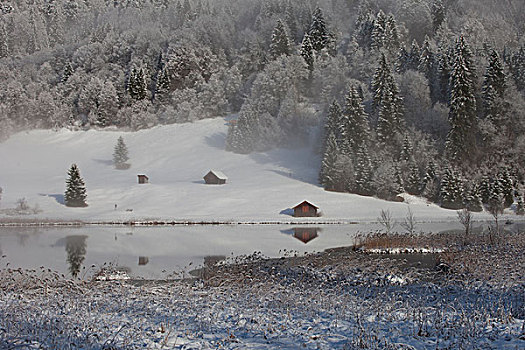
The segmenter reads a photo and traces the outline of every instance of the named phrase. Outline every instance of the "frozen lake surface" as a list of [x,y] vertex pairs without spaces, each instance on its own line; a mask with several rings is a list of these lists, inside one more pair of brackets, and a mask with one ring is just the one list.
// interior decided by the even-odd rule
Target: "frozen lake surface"
[[[4,268],[8,262],[11,268],[20,268],[36,269],[42,266],[64,274],[78,273],[78,277],[88,277],[105,263],[126,270],[131,277],[153,279],[167,278],[174,273],[178,276],[183,272],[188,272],[205,264],[226,258],[258,252],[265,256],[272,257],[323,251],[328,248],[353,245],[358,234],[380,230],[381,226],[377,224],[352,224],[346,225],[305,226],[275,225],[164,226],[148,227],[101,226],[90,226],[61,228],[51,227],[0,227],[0,252],[3,257],[1,263]],[[417,231],[435,232],[462,228],[457,223],[420,224]]]

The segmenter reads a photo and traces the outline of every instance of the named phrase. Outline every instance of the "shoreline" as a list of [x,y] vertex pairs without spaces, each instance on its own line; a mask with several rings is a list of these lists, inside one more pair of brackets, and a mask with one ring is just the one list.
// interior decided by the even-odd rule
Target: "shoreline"
[[[217,220],[152,220],[120,221],[92,221],[70,220],[39,220],[23,219],[19,221],[10,221],[0,218],[0,228],[7,227],[60,227],[83,226],[136,226],[140,227],[163,226],[231,226],[244,225],[248,226],[253,225],[306,225],[310,226],[315,225],[349,225],[372,224],[379,224],[378,220],[352,220],[308,221],[270,220],[255,220],[239,221]],[[426,220],[416,221],[417,224],[435,224],[460,222],[456,219],[446,219],[442,218],[437,220]],[[519,223],[525,223],[525,218],[508,217],[510,218],[500,218],[501,225],[505,225]],[[493,220],[487,219],[473,221],[478,224],[493,223]]]

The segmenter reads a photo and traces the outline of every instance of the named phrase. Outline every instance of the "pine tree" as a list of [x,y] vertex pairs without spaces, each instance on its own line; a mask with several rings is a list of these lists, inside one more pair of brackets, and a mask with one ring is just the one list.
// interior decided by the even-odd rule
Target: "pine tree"
[[401,46],[398,51],[397,56],[397,62],[395,66],[396,72],[402,74],[406,72],[408,70],[410,57],[409,53],[404,46]]
[[330,132],[327,138],[326,147],[322,162],[319,176],[319,180],[324,189],[329,190],[334,190],[338,181],[337,176],[337,171],[336,164],[339,151],[334,133]]
[[404,126],[402,107],[402,99],[399,94],[399,90],[395,82],[387,63],[384,54],[381,55],[380,65],[376,71],[372,84],[374,102],[376,107],[379,111],[378,115],[377,130],[378,141],[384,145],[396,148],[399,142],[399,135],[403,132]]
[[386,31],[387,19],[383,11],[381,9],[376,16],[372,33],[372,41],[371,45],[376,51],[384,47],[386,41],[387,35]]
[[458,171],[446,168],[441,181],[441,186],[440,190],[441,198],[441,207],[449,209],[460,209],[464,207],[463,202],[463,188],[462,181],[460,175]]
[[365,50],[370,50],[372,47],[372,41],[373,43],[372,35],[374,28],[374,23],[375,21],[368,9],[364,10],[361,8],[356,22],[355,28],[356,27],[354,39],[359,46],[360,47]]
[[0,23],[0,58],[8,57],[10,53],[9,44],[9,38],[4,20]]
[[411,70],[418,70],[419,67],[421,62],[420,60],[421,54],[421,50],[417,42],[418,41],[413,40],[408,57],[408,66],[407,68]]
[[448,105],[450,102],[450,79],[452,71],[451,54],[450,50],[446,50],[439,55],[438,75],[438,83],[439,101],[443,103]]
[[342,130],[342,137],[347,143],[350,151],[354,154],[362,147],[367,148],[370,138],[370,129],[368,123],[368,118],[364,108],[363,102],[355,86],[351,86],[345,99],[345,103],[343,113],[341,117],[340,129]]
[[362,145],[356,152],[354,170],[355,168],[355,183],[351,187],[351,191],[358,194],[368,196],[372,195],[374,191],[372,183],[373,171],[373,165],[370,156],[366,147]]
[[482,203],[487,204],[489,200],[492,190],[492,185],[490,177],[486,174],[483,174],[477,186],[480,197]]
[[505,207],[509,207],[513,204],[514,200],[514,188],[512,179],[509,172],[505,167],[498,172],[497,176],[497,180],[499,187],[500,192],[503,197]]
[[382,103],[382,101],[389,90],[389,86],[392,82],[390,81],[393,80],[391,73],[384,54],[381,54],[379,65],[375,72],[371,85],[373,97],[373,101],[375,109],[378,110]]
[[518,193],[517,195],[517,199],[516,214],[519,215],[525,215],[525,210],[524,197],[523,193]]
[[129,159],[127,146],[126,145],[122,136],[120,136],[117,141],[117,143],[114,149],[113,158],[113,162],[116,169],[128,169],[130,165],[126,163]]
[[476,129],[476,104],[474,82],[474,68],[472,60],[472,54],[463,36],[460,36],[456,43],[453,69],[450,81],[451,91],[451,96],[449,118],[451,129],[448,133],[445,148],[445,152],[448,158],[453,162],[457,164],[462,164],[473,161],[476,157],[476,145],[475,141]]
[[403,144],[400,157],[400,160],[407,162],[411,160],[413,152],[413,148],[411,143],[408,137],[408,135],[405,135],[405,137],[403,141]]
[[71,63],[69,62],[67,62],[64,66],[61,81],[63,83],[65,83],[73,73],[73,69]]
[[386,21],[385,34],[385,47],[392,56],[399,49],[400,43],[399,33],[397,28],[397,24],[393,15],[389,14]]
[[409,194],[416,195],[420,195],[422,191],[422,182],[420,173],[419,169],[415,163],[412,163],[410,166],[408,180],[406,186],[406,190]]
[[433,0],[432,6],[431,9],[431,13],[433,28],[434,33],[436,32],[441,25],[445,18],[445,7],[442,0]]
[[328,29],[326,25],[324,17],[321,9],[318,6],[314,11],[311,24],[308,33],[311,43],[313,49],[318,52],[327,47],[330,38]]
[[514,80],[517,88],[521,91],[525,90],[525,45],[522,45],[519,50],[512,55],[509,60],[508,66]]
[[340,142],[341,134],[340,125],[340,121],[342,117],[342,111],[339,105],[335,99],[331,104],[329,108],[324,127],[324,137],[323,148],[322,153],[324,154],[325,150],[326,150],[328,138],[331,133],[336,137],[336,140]]
[[501,105],[500,101],[504,96],[506,85],[506,79],[502,63],[497,52],[492,49],[489,59],[489,64],[485,73],[482,91],[485,116],[490,116],[494,119],[503,112],[499,107]]
[[472,212],[479,212],[483,210],[482,200],[480,195],[478,186],[475,185],[468,189],[465,190],[464,201],[466,209],[467,209]]
[[135,100],[144,100],[147,96],[147,85],[145,72],[142,68],[138,69],[134,67],[130,74],[128,83],[127,90],[131,98]]
[[164,66],[161,70],[160,68],[157,78],[155,92],[155,99],[160,101],[164,101],[167,97],[170,91],[170,78],[167,70]]
[[396,195],[405,192],[405,186],[399,167],[395,166],[394,169],[395,176],[394,177],[395,193],[391,193],[394,195]]
[[66,181],[66,190],[64,200],[65,198],[65,205],[71,207],[85,207],[88,205],[85,201],[87,196],[86,195],[85,183],[84,182],[80,175],[79,170],[76,164],[72,164],[72,165],[68,172],[68,178]]
[[284,25],[282,21],[278,19],[276,26],[273,31],[270,46],[270,56],[274,59],[282,55],[288,55],[291,53],[290,42]]
[[437,79],[436,58],[431,46],[429,37],[425,35],[425,40],[421,49],[420,61],[418,69],[427,79],[429,83],[430,95],[433,102],[437,102],[439,98],[437,91],[437,85],[438,87]]
[[306,33],[303,38],[301,45],[300,54],[302,56],[305,61],[310,72],[312,72],[314,68],[314,62],[315,58],[313,48],[311,43],[310,36]]
[[426,166],[425,174],[423,180],[423,189],[422,193],[427,199],[432,201],[437,202],[439,198],[439,193],[438,189],[439,185],[439,181],[437,177],[436,167],[433,161],[431,159]]

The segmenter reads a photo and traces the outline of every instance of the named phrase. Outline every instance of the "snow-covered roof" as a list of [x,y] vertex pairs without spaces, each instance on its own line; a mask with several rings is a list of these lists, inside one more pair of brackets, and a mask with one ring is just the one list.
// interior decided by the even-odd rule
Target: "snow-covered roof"
[[303,205],[304,204],[306,204],[317,209],[318,209],[320,208],[315,205],[305,200],[305,201],[302,202],[293,207],[294,208],[296,208]]
[[214,174],[217,178],[222,180],[226,180],[228,179],[226,175],[220,171],[214,170],[210,170],[210,172],[208,172]]

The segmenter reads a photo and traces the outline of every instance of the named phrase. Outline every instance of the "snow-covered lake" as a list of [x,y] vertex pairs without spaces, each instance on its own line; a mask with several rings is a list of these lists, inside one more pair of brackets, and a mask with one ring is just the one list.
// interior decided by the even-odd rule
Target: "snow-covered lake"
[[[105,263],[126,269],[132,277],[154,279],[169,277],[171,273],[189,272],[209,261],[259,252],[264,256],[275,257],[321,251],[326,249],[354,244],[356,235],[382,229],[379,224],[351,224],[345,225],[305,226],[279,225],[161,226],[151,227],[93,226],[60,228],[52,227],[0,227],[0,253],[4,256],[0,261],[2,268],[8,263],[10,268],[19,268],[37,269],[42,266],[69,275],[72,269],[79,270],[78,277],[87,277]],[[417,225],[418,232],[435,232],[461,228],[457,222],[444,223],[422,224]],[[396,228],[402,232],[402,227]]]

